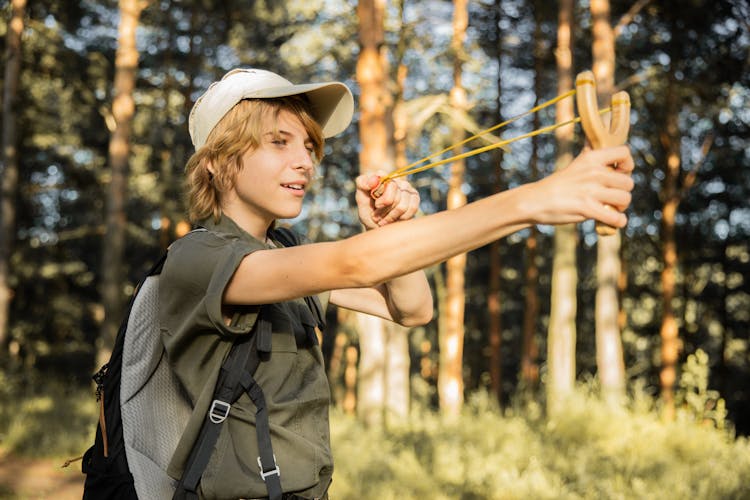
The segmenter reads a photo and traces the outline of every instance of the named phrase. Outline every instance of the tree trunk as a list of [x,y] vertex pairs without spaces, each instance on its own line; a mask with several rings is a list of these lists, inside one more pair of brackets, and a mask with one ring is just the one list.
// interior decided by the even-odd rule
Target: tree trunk
[[[488,315],[489,319],[489,326],[488,339],[490,351],[490,362],[489,367],[491,391],[497,399],[498,403],[501,407],[503,402],[502,363],[501,351],[502,343],[502,312],[500,291],[501,287],[501,266],[500,241],[493,241],[489,247]],[[502,33],[500,28],[502,8],[502,0],[495,0],[494,19],[494,24],[496,35],[496,52],[495,57],[498,67],[502,68]],[[492,179],[492,193],[500,192],[502,188],[502,164],[503,156],[501,148],[495,151],[496,159],[495,175]],[[502,123],[502,80],[499,68],[496,82],[497,94],[496,123]]]
[[102,281],[101,292],[105,315],[97,348],[99,364],[106,362],[111,351],[124,310],[124,298],[123,294],[124,282],[123,261],[126,231],[125,198],[126,200],[132,122],[135,112],[135,104],[133,96],[137,75],[138,60],[139,56],[136,45],[136,31],[141,11],[145,5],[139,0],[119,0],[120,20],[118,30],[118,43],[115,59],[114,98],[112,111],[115,121],[115,129],[111,137],[109,145],[110,180],[107,194],[106,233],[104,241],[102,261]]
[[[159,153],[160,159],[160,193],[159,207],[160,215],[159,244],[162,251],[166,251],[169,245],[174,241],[180,220],[179,195],[173,191],[174,187],[179,184],[174,178],[176,160],[186,157],[183,144],[177,144],[174,124],[170,123],[167,103],[171,103],[171,96],[179,91],[175,84],[176,80],[171,73],[171,69],[174,65],[173,51],[168,49],[163,64],[165,71],[165,79],[162,89],[165,106],[162,116],[164,130],[156,130],[157,138],[154,142],[158,144],[159,138],[163,143],[163,147]],[[170,48],[174,46],[176,34],[175,25],[171,22],[165,30],[163,43]]]
[[394,130],[393,135],[395,164],[398,169],[402,168],[406,166],[408,161],[407,156],[407,146],[406,141],[408,130],[408,119],[404,106],[404,95],[406,80],[408,72],[408,66],[403,62],[407,45],[404,15],[404,0],[399,0],[397,3],[401,28],[399,32],[399,38],[395,56],[396,70],[396,92],[394,96],[393,116]]
[[[576,257],[577,239],[577,231],[575,223],[554,227],[554,252],[552,268],[550,316],[548,331],[547,352],[548,373],[547,386],[548,413],[553,415],[558,411],[559,405],[573,390],[575,381],[576,361],[575,357],[576,335],[577,291],[578,278]],[[558,82],[558,95],[565,93],[573,88],[573,54],[571,48],[573,44],[573,0],[560,0],[556,56]],[[556,169],[564,168],[573,160],[574,125],[558,128],[555,133],[557,149],[556,160]],[[572,99],[563,99],[556,104],[556,122],[564,122],[574,118],[574,104]]]
[[18,192],[18,150],[16,124],[16,100],[18,96],[18,83],[21,71],[21,37],[26,9],[26,0],[12,0],[11,5],[11,18],[5,38],[5,67],[3,95],[3,140],[0,173],[2,188],[0,192],[0,356],[4,356],[9,339],[10,305],[13,295],[10,280],[10,261],[16,239],[16,196]]
[[500,290],[501,286],[501,267],[500,242],[496,241],[489,245],[489,266],[488,301],[489,329],[488,336],[490,352],[490,364],[489,368],[491,393],[497,398],[498,404],[502,407],[503,403],[502,364],[501,350],[502,344],[502,314]]
[[[446,329],[440,332],[440,359],[438,385],[440,408],[444,415],[453,417],[460,413],[463,403],[463,359],[465,290],[466,253],[450,258],[446,263],[446,277],[447,295],[444,308],[446,316]],[[450,94],[450,102],[452,107],[463,111],[467,109],[465,90],[462,85],[462,71],[463,47],[468,21],[466,0],[454,0],[453,35],[451,47],[454,58],[453,70],[454,84]],[[452,162],[447,201],[447,209],[451,210],[466,204],[466,197],[462,189],[465,165],[464,160]],[[453,124],[452,139],[454,144],[464,140],[464,129],[459,123]],[[457,146],[452,153],[460,155],[462,148]]]
[[[360,102],[360,168],[362,173],[394,169],[393,99],[388,90],[388,65],[384,37],[385,0],[366,0],[359,2],[357,8],[361,49],[357,63],[357,79],[361,89]],[[379,426],[385,423],[384,417],[392,415],[401,418],[408,414],[409,404],[409,360],[407,336],[407,329],[394,325],[386,325],[383,319],[358,314],[360,351],[357,413],[366,424]]]
[[677,375],[677,363],[680,351],[678,326],[673,306],[675,293],[677,258],[677,250],[675,238],[675,218],[680,199],[678,188],[678,180],[681,167],[680,148],[680,136],[678,122],[678,105],[674,85],[674,75],[670,73],[666,96],[667,106],[665,130],[662,136],[662,142],[666,150],[667,161],[662,190],[663,207],[661,224],[662,228],[661,239],[662,243],[663,267],[661,276],[662,292],[662,319],[660,331],[661,345],[661,361],[660,376],[661,396],[663,403],[664,418],[673,421],[675,414],[674,388]]
[[[624,365],[618,318],[619,304],[617,287],[620,270],[619,250],[620,246],[620,234],[618,230],[614,235],[599,238],[597,252],[596,335],[598,373],[602,388],[602,395],[608,402],[617,405],[623,402],[625,388]],[[614,69],[615,57],[614,34],[610,21],[610,11],[609,0],[592,0],[590,5],[593,27],[593,70],[599,95],[599,107],[607,107],[614,87]]]
[[23,32],[26,0],[11,0],[11,17],[6,34],[5,69],[4,75],[2,132],[2,150],[0,170],[2,186],[0,194],[0,352],[4,352],[9,340],[9,312],[13,294],[10,283],[10,260],[15,242],[16,214],[15,210],[18,180],[18,152],[17,148],[16,111],[18,85],[20,77],[22,32]]
[[[344,385],[342,381],[345,365],[345,351],[348,345],[348,337],[344,331],[339,330],[335,335],[333,348],[330,355],[328,374],[328,379],[330,383],[333,405],[341,405],[344,398]],[[340,307],[339,312],[344,311]]]
[[356,346],[348,346],[345,352],[346,366],[344,376],[345,393],[342,405],[344,412],[349,415],[354,415],[357,408],[357,366],[358,352]]
[[[538,228],[533,224],[526,242],[525,302],[523,326],[523,348],[521,366],[521,375],[522,387],[526,390],[533,392],[537,389],[539,380],[539,369],[538,360],[539,350],[536,335],[536,325],[539,313],[538,281],[539,273],[537,262]],[[541,81],[543,69],[542,53],[545,49],[542,45],[541,15],[539,13],[539,2],[534,0],[533,4],[535,21],[533,54],[534,60],[534,88],[537,104],[541,94]],[[532,137],[530,165],[530,180],[534,181],[538,179],[539,143],[537,137]],[[538,112],[533,114],[533,130],[540,129],[540,120]]]

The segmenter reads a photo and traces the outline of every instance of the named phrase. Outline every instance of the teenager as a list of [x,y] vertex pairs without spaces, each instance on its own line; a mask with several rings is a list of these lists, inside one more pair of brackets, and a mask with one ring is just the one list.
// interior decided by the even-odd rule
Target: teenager
[[[321,351],[310,331],[310,297],[316,297],[324,309],[328,303],[412,326],[427,323],[433,316],[431,291],[422,269],[484,245],[533,224],[562,224],[594,219],[615,227],[624,227],[631,197],[633,160],[627,146],[582,152],[568,167],[541,180],[476,201],[458,209],[416,218],[420,195],[404,180],[389,181],[382,196],[373,199],[369,192],[380,182],[374,174],[357,177],[355,198],[364,233],[339,241],[289,246],[279,240],[275,221],[296,217],[323,153],[324,139],[344,131],[353,115],[353,98],[346,86],[338,82],[296,85],[273,73],[256,69],[236,69],[214,83],[194,105],[188,121],[195,152],[186,166],[189,220],[206,230],[192,233],[172,244],[160,280],[160,325],[169,361],[197,409],[170,464],[170,476],[181,477],[204,416],[210,408],[220,368],[234,342],[268,324],[271,335],[270,356],[257,367],[254,378],[265,394],[275,463],[273,469],[287,498],[325,498],[334,467],[330,449],[328,416],[329,394]],[[268,496],[267,480],[260,475],[270,464],[260,464],[254,405],[246,394],[231,406],[211,459],[201,477],[198,493],[202,498],[255,498]]]

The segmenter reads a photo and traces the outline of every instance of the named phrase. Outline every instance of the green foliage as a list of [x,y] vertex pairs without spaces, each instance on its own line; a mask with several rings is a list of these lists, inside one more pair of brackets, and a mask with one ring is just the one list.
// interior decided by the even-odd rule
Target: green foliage
[[677,396],[677,402],[681,407],[683,414],[699,422],[709,422],[719,428],[724,428],[727,412],[724,400],[715,389],[711,391],[708,387],[710,371],[709,358],[705,351],[699,349],[693,354],[689,355],[687,360],[682,369]]
[[[736,439],[726,431],[687,417],[668,424],[656,417],[654,401],[641,394],[631,400],[630,409],[615,410],[591,396],[591,389],[576,391],[554,419],[545,418],[536,408],[518,407],[501,415],[490,396],[481,392],[471,397],[461,418],[447,422],[436,413],[417,407],[408,420],[392,424],[386,429],[368,428],[358,421],[333,409],[331,428],[336,470],[331,492],[332,498],[391,499],[581,499],[620,498],[624,499],[747,498],[750,493],[750,443],[744,438]],[[91,390],[74,389],[57,381],[35,381],[32,389],[0,372],[0,443],[13,454],[35,457],[70,457],[79,455],[91,444],[98,410]]]
[[552,498],[557,499],[634,498],[667,499],[682,498],[746,498],[750,493],[750,444],[744,439],[735,440],[726,431],[685,419],[672,423],[661,422],[652,409],[641,407],[616,411],[583,391],[578,391],[554,420],[530,418],[520,411],[501,416],[487,404],[488,397],[474,399],[460,419],[450,422],[442,420],[437,414],[417,411],[408,421],[385,430],[366,428],[353,419],[338,413],[332,415],[332,435],[336,465],[332,496],[337,498],[418,499],[480,499]]
[[0,371],[0,442],[5,450],[15,454],[30,457],[62,457],[67,458],[81,455],[92,443],[97,420],[98,409],[93,391],[81,389],[77,384],[68,384],[57,380],[39,379],[29,383],[17,377],[9,376]]
[[[661,186],[667,162],[659,137],[663,129],[669,68],[678,70],[672,89],[680,98],[681,179],[696,171],[696,183],[682,193],[677,222],[679,268],[674,306],[685,353],[705,351],[713,362],[708,366],[697,353],[685,366],[677,399],[679,418],[722,427],[727,413],[738,433],[750,434],[750,401],[746,382],[750,376],[750,224],[750,114],[747,8],[728,0],[650,1],[621,32],[617,45],[616,80],[631,94],[633,120],[629,142],[636,158],[635,189],[622,251],[628,281],[621,300],[627,320],[622,337],[629,378],[644,382],[651,393],[658,391],[662,250],[659,237],[662,212]],[[95,343],[103,312],[99,290],[106,189],[109,180],[108,143],[113,120],[111,106],[118,15],[116,2],[41,1],[28,3],[17,109],[20,168],[16,221],[17,235],[10,264],[13,298],[8,336],[13,359],[5,368],[25,371],[38,379],[75,376],[85,388],[95,367]],[[153,2],[144,10],[138,33],[139,63],[127,204],[127,275],[122,298],[175,234],[174,227],[184,216],[180,196],[183,164],[193,150],[187,132],[187,115],[192,103],[211,80],[237,65],[265,67],[295,80],[343,80],[358,92],[354,76],[358,50],[355,2],[344,0],[252,1],[247,8],[234,8],[226,1]],[[471,101],[470,120],[487,127],[555,94],[557,78],[553,62],[556,15],[555,3],[485,0],[471,3],[463,81]],[[445,96],[452,83],[451,2],[405,2],[403,20],[390,5],[384,49],[395,73],[397,59],[408,67],[406,86],[407,114],[414,119]],[[350,202],[360,146],[356,120],[346,133],[328,142],[319,179],[301,217],[291,222],[314,241],[343,238],[361,230]],[[520,232],[501,241],[504,398],[513,397],[520,360],[526,233]],[[464,366],[468,390],[487,385],[488,248],[471,253],[467,261]],[[583,223],[580,230],[577,367],[580,374],[596,370],[594,322],[596,245],[592,224]],[[519,143],[501,160],[489,154],[468,159],[465,186],[469,200],[530,180],[528,143]],[[70,401],[25,390],[9,395],[0,388],[0,430],[4,444],[9,431],[23,435],[19,407],[39,421],[53,408],[74,414]],[[413,160],[445,147],[449,128],[443,114],[408,131],[408,156]],[[546,330],[553,245],[551,229],[539,228],[540,304],[538,334]],[[411,178],[421,190],[425,214],[444,208],[447,168]],[[575,71],[590,65],[591,38],[587,1],[576,7]],[[533,30],[541,19],[547,57],[542,74],[531,74]],[[435,400],[435,380],[415,374],[412,394],[427,402]],[[555,149],[547,136],[539,149],[542,172],[553,167]],[[633,1],[611,1],[613,23],[633,6]],[[0,19],[0,47],[3,51],[10,3],[5,2]],[[437,346],[435,323],[425,328],[425,340]],[[531,96],[532,76],[544,84],[542,95]],[[504,137],[528,131],[523,120]],[[704,158],[700,149],[709,135],[714,139]],[[539,335],[540,353],[545,353],[544,336]],[[400,40],[404,53],[395,56]]]

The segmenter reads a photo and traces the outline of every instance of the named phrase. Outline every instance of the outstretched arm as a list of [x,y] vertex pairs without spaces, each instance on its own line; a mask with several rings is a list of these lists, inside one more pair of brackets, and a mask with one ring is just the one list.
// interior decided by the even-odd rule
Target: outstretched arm
[[[562,224],[594,219],[615,227],[624,227],[628,218],[622,213],[631,201],[633,160],[627,145],[609,148],[585,151],[567,167],[541,180],[499,193],[456,209],[384,226],[340,241],[314,244],[290,248],[254,252],[243,259],[225,292],[224,301],[230,304],[254,304],[271,303],[334,289],[373,287],[448,259],[452,256],[478,248],[532,224]],[[605,204],[613,206],[619,211],[606,209]]]

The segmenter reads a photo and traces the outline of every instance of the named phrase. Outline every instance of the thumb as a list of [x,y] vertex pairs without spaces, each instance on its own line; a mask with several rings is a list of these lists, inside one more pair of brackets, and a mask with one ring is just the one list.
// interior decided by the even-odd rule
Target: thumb
[[365,174],[357,177],[356,180],[356,184],[358,189],[366,190],[368,191],[374,188],[379,184],[380,180],[380,176],[375,174]]

